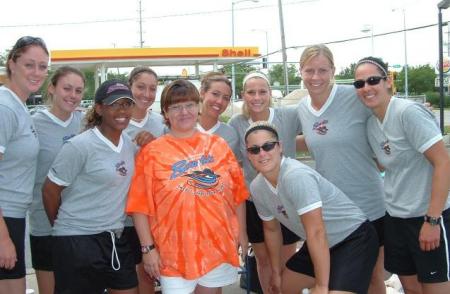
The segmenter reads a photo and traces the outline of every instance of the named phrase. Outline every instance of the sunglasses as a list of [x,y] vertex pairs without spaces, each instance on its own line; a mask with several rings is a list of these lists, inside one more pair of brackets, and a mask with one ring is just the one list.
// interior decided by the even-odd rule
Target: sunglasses
[[276,141],[272,141],[274,142],[267,142],[260,146],[256,146],[248,147],[246,150],[251,154],[256,155],[260,153],[261,149],[265,151],[266,152],[268,152],[274,149],[274,147],[280,142]]
[[364,87],[366,83],[371,86],[377,85],[379,84],[381,80],[385,80],[388,78],[385,76],[372,76],[364,80],[355,80],[353,83],[353,84],[356,89],[360,89]]

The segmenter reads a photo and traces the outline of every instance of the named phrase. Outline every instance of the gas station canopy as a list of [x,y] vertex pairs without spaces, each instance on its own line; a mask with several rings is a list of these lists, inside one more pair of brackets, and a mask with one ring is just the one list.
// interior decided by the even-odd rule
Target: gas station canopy
[[108,68],[127,67],[133,67],[138,65],[159,66],[210,65],[221,65],[245,61],[252,60],[260,56],[259,51],[257,47],[180,47],[176,48],[124,48],[102,49],[55,50],[51,50],[51,65],[55,68],[65,65],[69,65],[80,68],[97,68],[103,66]]
[[68,65],[82,69],[89,68],[93,68],[99,71],[101,82],[105,81],[106,76],[106,72],[108,68],[113,68],[143,66],[194,66],[197,76],[199,65],[212,65],[215,71],[218,65],[222,65],[254,60],[260,56],[258,47],[179,47],[177,48],[120,48],[98,49],[58,50],[51,50],[51,68],[57,68],[66,65]]

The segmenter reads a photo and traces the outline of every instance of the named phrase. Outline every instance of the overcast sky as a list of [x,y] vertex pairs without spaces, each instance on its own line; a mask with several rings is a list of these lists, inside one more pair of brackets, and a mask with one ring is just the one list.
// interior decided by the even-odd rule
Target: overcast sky
[[[363,57],[371,54],[371,42],[370,33],[361,32],[364,26],[372,26],[375,35],[403,30],[403,8],[406,16],[406,27],[410,29],[423,26],[434,25],[430,27],[407,32],[408,65],[436,64],[438,57],[438,28],[436,24],[438,20],[437,0],[283,0],[284,23],[287,47],[296,46],[301,48],[288,50],[288,61],[297,62],[304,45],[337,41],[367,36],[370,38],[333,44],[329,45],[334,53],[338,70]],[[2,4],[0,23],[0,52],[4,52],[12,46],[16,39],[23,35],[40,36],[46,41],[49,49],[60,49],[134,47],[139,46],[139,0],[93,0],[61,1],[42,0],[34,1],[18,0],[10,1],[4,0]],[[231,46],[231,0],[142,0],[143,36],[144,46],[155,47],[176,47]],[[259,0],[258,4],[248,1],[235,4],[235,46],[258,46],[261,53],[266,54],[266,30],[269,44],[268,52],[274,52],[281,48],[277,0]],[[374,37],[374,55],[381,57],[392,65],[404,63],[404,45],[403,32]],[[277,54],[269,56],[270,61],[281,61],[281,55]],[[450,20],[450,12],[443,11],[443,21]],[[444,42],[447,42],[447,27],[444,27]]]

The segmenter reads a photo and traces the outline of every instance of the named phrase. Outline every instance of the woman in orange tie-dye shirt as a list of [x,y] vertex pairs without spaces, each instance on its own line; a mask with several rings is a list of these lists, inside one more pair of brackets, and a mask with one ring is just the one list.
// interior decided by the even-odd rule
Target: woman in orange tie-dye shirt
[[136,159],[136,171],[130,188],[127,211],[132,216],[142,247],[144,267],[149,275],[160,279],[163,293],[219,293],[221,287],[234,283],[237,279],[238,255],[238,244],[247,242],[245,230],[245,204],[248,194],[242,172],[228,144],[220,137],[199,132],[196,128],[199,108],[199,92],[190,82],[183,80],[175,80],[163,90],[161,102],[162,111],[170,132],[152,142],[143,148]]

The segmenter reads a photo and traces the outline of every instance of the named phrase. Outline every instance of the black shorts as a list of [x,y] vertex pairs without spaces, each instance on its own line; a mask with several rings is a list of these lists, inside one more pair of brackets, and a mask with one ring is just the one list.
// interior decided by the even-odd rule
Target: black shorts
[[[330,267],[329,290],[354,292],[355,293],[367,293],[372,274],[379,252],[378,242],[375,230],[368,220],[341,242],[330,248]],[[314,278],[314,267],[309,252],[306,240],[301,249],[289,259],[286,265],[290,270],[310,276]]]
[[53,271],[52,252],[52,236],[36,236],[30,235],[30,248],[32,260],[32,267],[36,270],[49,271]]
[[[135,267],[134,258],[131,252],[126,238],[122,235],[120,239],[107,232],[103,232],[99,234],[89,235],[63,236],[53,236],[52,248],[53,256],[55,280],[55,293],[87,293],[91,294],[98,293],[103,293],[105,289],[124,290],[131,289],[137,286],[137,277]],[[117,258],[112,258],[113,250],[113,239],[117,253]]]
[[126,238],[128,241],[131,251],[134,256],[135,263],[136,265],[142,262],[142,257],[140,241],[134,226],[126,226],[124,229],[123,234]]
[[25,218],[17,218],[3,217],[9,232],[9,235],[15,247],[17,257],[17,261],[14,268],[10,270],[2,268],[0,268],[0,280],[9,279],[15,279],[24,278],[26,273],[25,268],[25,259],[24,255],[25,251],[24,249],[25,233]]
[[[248,238],[250,243],[260,243],[264,242],[264,237],[263,224],[258,214],[255,206],[252,201],[246,201],[246,218],[247,232]],[[301,237],[299,237],[283,225],[280,222],[282,232],[283,240],[283,245],[287,245],[295,243],[299,241]]]
[[379,245],[380,247],[384,246],[384,221],[385,217],[384,216],[382,217],[372,221],[371,222],[375,229],[377,233]]
[[389,271],[398,275],[417,275],[420,283],[437,283],[449,281],[449,273],[450,269],[448,252],[450,252],[450,248],[449,244],[450,238],[450,209],[446,209],[442,214],[441,225],[440,245],[437,249],[430,251],[421,251],[419,241],[419,233],[424,222],[423,217],[405,218],[407,219],[393,217],[386,213],[385,222],[385,268]]

